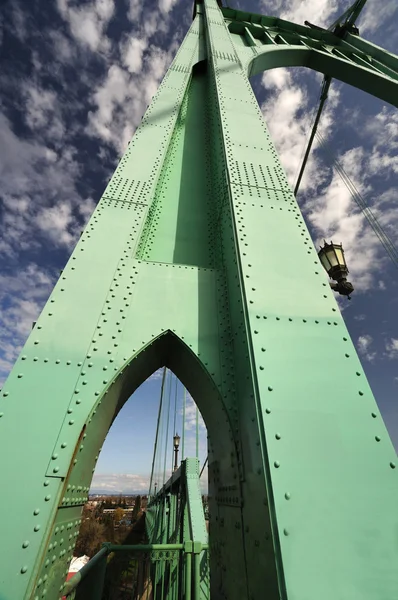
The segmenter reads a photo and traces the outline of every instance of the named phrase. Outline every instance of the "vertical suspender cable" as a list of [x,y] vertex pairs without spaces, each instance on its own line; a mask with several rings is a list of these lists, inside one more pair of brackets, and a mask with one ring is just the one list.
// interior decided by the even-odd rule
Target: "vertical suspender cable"
[[186,402],[186,389],[184,386],[183,397],[183,409],[182,428],[182,452],[181,456],[183,461],[185,456],[184,453],[185,433],[185,422]]
[[[176,426],[177,406],[177,395],[178,383],[178,379],[175,375],[175,392],[174,411],[174,415],[173,432],[173,436],[176,435]],[[171,462],[171,472],[173,472],[174,468],[174,446],[172,443]]]
[[196,457],[198,460],[199,456],[199,412],[197,406],[196,407]]
[[164,460],[163,479],[163,486],[164,486],[166,479],[166,465],[167,453],[168,443],[169,427],[170,413],[171,397],[172,375],[171,370],[170,372],[169,380],[168,393],[168,403],[167,422],[166,429],[165,450]]
[[152,493],[153,476],[154,474],[155,461],[157,450],[158,439],[160,419],[162,408],[163,395],[164,387],[166,372],[166,367],[164,367],[163,371],[161,387],[161,391],[159,405],[159,409],[158,413],[156,433],[155,438],[154,451],[152,465],[149,490],[150,496]]

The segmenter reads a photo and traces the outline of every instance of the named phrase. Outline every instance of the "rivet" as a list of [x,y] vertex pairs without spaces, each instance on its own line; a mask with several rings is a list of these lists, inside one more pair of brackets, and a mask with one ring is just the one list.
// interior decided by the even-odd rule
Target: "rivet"
[[268,387],[268,391],[273,391],[273,387],[269,386]]
[[28,569],[28,566],[24,565],[21,569],[20,571],[22,575],[23,574],[26,573]]
[[35,532],[39,531],[41,526],[39,525],[35,525],[34,530]]
[[275,461],[274,464],[275,468],[279,468],[280,467],[280,463],[279,461]]
[[29,545],[29,541],[27,540],[25,540],[22,545],[23,548],[27,548]]
[[363,396],[365,394],[361,391],[358,392],[360,396]]
[[40,509],[38,508],[36,508],[33,512],[34,515],[38,515],[40,513]]
[[50,483],[50,481],[49,480],[45,480],[44,482],[44,486],[47,487]]
[[275,436],[276,439],[279,440],[281,439],[281,435],[278,433],[276,433]]
[[284,535],[287,536],[289,535],[289,531],[285,528],[283,531]]
[[382,441],[381,440],[381,438],[379,436],[375,436],[375,440],[378,442]]
[[374,418],[378,417],[377,416],[377,414],[373,412],[372,411],[371,416]]
[[58,454],[56,453],[55,452],[52,456],[52,460],[56,460],[58,458]]
[[285,498],[286,500],[290,500],[291,496],[291,494],[287,492],[285,494]]
[[271,413],[271,409],[267,408],[266,407],[265,411],[268,415],[269,414]]
[[66,441],[65,443],[64,441],[61,445],[61,448],[65,448],[67,445]]
[[22,378],[23,377],[23,373],[22,375],[21,373],[17,375],[18,378]]
[[390,466],[393,470],[394,468],[395,470],[396,466],[394,462],[390,462]]

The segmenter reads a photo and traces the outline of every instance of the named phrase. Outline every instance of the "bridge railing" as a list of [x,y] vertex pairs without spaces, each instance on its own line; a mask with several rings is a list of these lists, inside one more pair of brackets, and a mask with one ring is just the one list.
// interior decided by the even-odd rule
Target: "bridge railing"
[[[160,544],[116,545],[109,543],[104,543],[100,551],[69,580],[65,583],[62,593],[65,600],[103,600],[107,598],[106,587],[106,573],[110,566],[115,553],[122,553],[126,554],[126,560],[118,563],[119,571],[124,571],[118,573],[114,580],[119,588],[118,598],[128,598],[132,600],[199,600],[204,596],[209,597],[207,573],[208,573],[208,544],[189,540],[178,544]],[[113,589],[112,598],[117,590]]]

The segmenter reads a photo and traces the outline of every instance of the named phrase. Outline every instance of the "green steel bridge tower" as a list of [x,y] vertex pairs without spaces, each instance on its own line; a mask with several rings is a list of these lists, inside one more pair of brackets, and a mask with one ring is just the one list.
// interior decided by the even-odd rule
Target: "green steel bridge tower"
[[[294,196],[287,181],[250,84],[250,76],[274,67],[305,66],[350,84],[398,106],[398,58],[360,37],[353,24],[364,2],[358,0],[329,31],[223,7],[213,0],[195,3],[193,23],[57,283],[0,394],[1,527],[0,600],[54,599],[63,597],[65,579],[98,455],[108,430],[126,400],[152,372],[164,365],[175,373],[194,398],[205,420],[209,438],[209,483],[210,531],[208,543],[198,505],[197,464],[189,460],[154,497],[147,515],[148,544],[155,553],[157,540],[188,556],[182,584],[169,576],[163,587],[167,599],[196,597],[235,600],[396,600],[398,596],[398,495],[396,455],[356,352]],[[185,488],[184,523],[173,537],[167,520],[177,518],[176,507]],[[101,598],[93,583],[101,580],[103,568],[79,598]],[[164,509],[165,492],[175,502],[173,511]],[[210,580],[200,560],[209,555]],[[194,587],[189,584],[191,572],[196,576]],[[18,519],[9,519],[11,505]]]

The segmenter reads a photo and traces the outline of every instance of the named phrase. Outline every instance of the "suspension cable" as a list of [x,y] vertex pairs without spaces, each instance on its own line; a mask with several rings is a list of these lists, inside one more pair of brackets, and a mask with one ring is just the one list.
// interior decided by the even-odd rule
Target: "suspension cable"
[[[173,432],[173,436],[176,435],[176,426],[177,406],[177,397],[178,383],[178,379],[175,375],[175,388],[174,409],[174,415]],[[174,468],[174,447],[172,444],[171,461],[171,471],[173,474]]]
[[296,184],[294,190],[294,195],[297,196],[300,185],[304,172],[308,159],[319,122],[323,109],[325,103],[328,96],[328,93],[330,86],[332,80],[330,76],[326,75],[323,80],[320,96],[318,110],[314,121],[302,164],[300,170]]
[[182,432],[182,460],[184,460],[184,452],[185,434],[185,425],[186,405],[186,389],[184,385],[183,402],[183,413]]
[[397,268],[398,266],[398,250],[389,236],[386,232],[369,206],[341,164],[333,154],[324,137],[318,132],[316,132],[317,138],[324,150],[329,156],[338,174],[343,181],[357,205],[360,209],[370,225],[392,261]]
[[198,408],[195,404],[196,408],[196,458],[199,459],[199,413]]
[[168,440],[169,429],[170,413],[171,397],[172,377],[172,373],[170,370],[169,373],[168,400],[167,423],[166,429],[165,448],[164,460],[163,479],[163,487],[166,481],[166,460],[167,456]]
[[200,473],[199,478],[199,480],[202,475],[206,465],[208,461],[208,456],[207,456],[202,468]]
[[156,431],[155,438],[154,452],[153,456],[151,473],[149,490],[149,494],[152,495],[152,487],[153,479],[155,464],[155,459],[157,451],[158,438],[159,432],[159,427],[162,408],[163,397],[164,387],[166,372],[166,367],[164,367],[163,371],[161,387],[161,392],[160,397],[158,414]]

